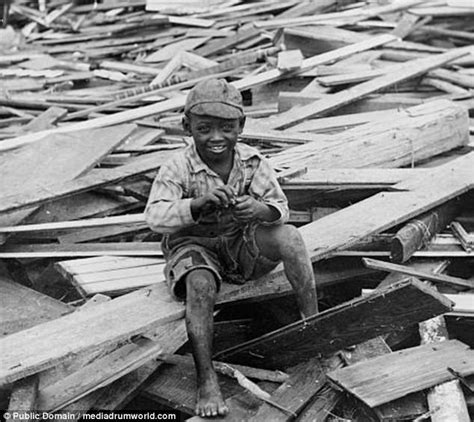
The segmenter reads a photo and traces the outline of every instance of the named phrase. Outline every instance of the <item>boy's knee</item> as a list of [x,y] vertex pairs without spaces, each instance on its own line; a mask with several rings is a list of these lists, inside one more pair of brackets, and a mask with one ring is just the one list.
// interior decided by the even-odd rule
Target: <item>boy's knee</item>
[[195,290],[204,291],[202,290],[211,291],[217,291],[217,282],[215,276],[211,270],[205,269],[197,269],[191,271],[187,274],[185,279],[187,292],[189,293],[191,290]]

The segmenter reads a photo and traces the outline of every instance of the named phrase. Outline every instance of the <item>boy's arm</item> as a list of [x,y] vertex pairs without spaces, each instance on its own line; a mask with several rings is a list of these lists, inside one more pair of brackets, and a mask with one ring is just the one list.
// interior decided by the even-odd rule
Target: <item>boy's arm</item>
[[183,227],[195,224],[191,210],[191,204],[192,198],[183,198],[184,188],[185,187],[184,172],[175,160],[161,167],[159,172],[153,183],[147,205],[145,211],[146,222],[153,231],[164,233],[174,232]]

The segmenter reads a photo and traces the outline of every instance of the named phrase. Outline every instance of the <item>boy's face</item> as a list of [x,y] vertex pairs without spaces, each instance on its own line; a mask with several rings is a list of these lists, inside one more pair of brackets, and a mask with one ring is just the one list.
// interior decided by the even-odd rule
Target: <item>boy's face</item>
[[239,135],[243,129],[245,119],[226,119],[210,116],[204,116],[192,114],[183,118],[183,126],[186,131],[190,132],[193,138],[198,152],[203,161],[208,162],[224,162],[233,158],[233,151]]

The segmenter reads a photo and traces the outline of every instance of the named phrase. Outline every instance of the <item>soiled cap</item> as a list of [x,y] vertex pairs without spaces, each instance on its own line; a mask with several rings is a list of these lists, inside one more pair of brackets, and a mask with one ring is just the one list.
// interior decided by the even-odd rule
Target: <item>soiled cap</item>
[[189,93],[186,100],[185,109],[186,114],[192,113],[192,114],[213,116],[228,119],[236,119],[244,116],[243,109],[242,97],[239,91],[232,85],[223,79],[209,79],[197,83],[193,89]]

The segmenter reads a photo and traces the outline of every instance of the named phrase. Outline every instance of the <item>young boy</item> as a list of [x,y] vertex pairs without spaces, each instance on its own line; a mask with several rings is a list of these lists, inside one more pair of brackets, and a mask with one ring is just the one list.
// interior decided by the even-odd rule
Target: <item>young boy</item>
[[295,292],[300,312],[304,319],[318,312],[314,277],[310,260],[299,231],[286,223],[289,213],[287,201],[268,162],[252,147],[236,143],[245,123],[241,96],[238,90],[224,80],[211,79],[199,83],[188,93],[182,127],[194,138],[194,144],[179,152],[169,162],[162,166],[154,182],[146,209],[146,220],[153,231],[164,233],[162,247],[167,263],[165,271],[168,284],[173,295],[182,300],[186,299],[186,324],[196,366],[198,388],[197,393],[196,414],[205,417],[227,414],[228,409],[223,400],[211,361],[213,330],[213,307],[222,281],[240,283],[263,276],[283,260],[285,273]]

